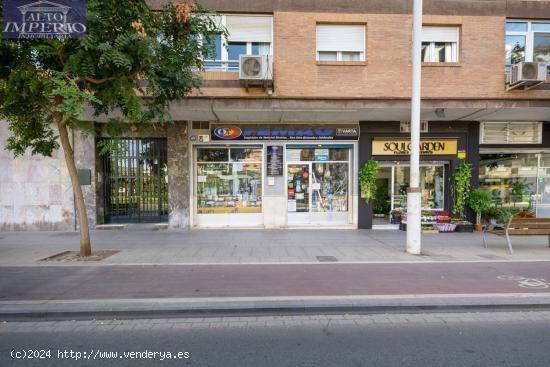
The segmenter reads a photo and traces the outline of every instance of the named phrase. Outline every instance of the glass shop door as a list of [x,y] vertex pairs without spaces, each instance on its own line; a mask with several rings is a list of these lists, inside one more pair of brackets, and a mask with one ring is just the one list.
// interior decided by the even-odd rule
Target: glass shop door
[[312,145],[298,148],[287,148],[287,208],[289,225],[307,225],[311,224],[330,225],[339,225],[351,223],[349,207],[350,203],[350,164],[351,148]]

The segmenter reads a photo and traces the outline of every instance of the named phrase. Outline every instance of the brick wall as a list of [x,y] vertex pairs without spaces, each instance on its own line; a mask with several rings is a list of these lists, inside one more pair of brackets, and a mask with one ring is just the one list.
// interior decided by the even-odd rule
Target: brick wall
[[[411,40],[412,17],[407,14],[377,14],[274,12],[274,61],[275,87],[274,96],[284,97],[357,98],[408,98],[410,94]],[[422,97],[449,99],[519,99],[550,98],[550,83],[529,91],[505,92],[504,56],[505,16],[456,16],[424,15],[424,24],[443,25],[456,25],[461,28],[459,61],[457,65],[435,65],[423,64]],[[366,62],[347,65],[322,64],[316,61],[316,24],[320,22],[365,23],[367,28]],[[248,90],[235,84],[224,87],[217,86],[210,88],[207,83],[197,94],[203,96],[231,96],[240,97],[266,95],[261,89],[255,88]],[[230,77],[209,73],[205,79],[212,80],[237,80],[236,72]]]

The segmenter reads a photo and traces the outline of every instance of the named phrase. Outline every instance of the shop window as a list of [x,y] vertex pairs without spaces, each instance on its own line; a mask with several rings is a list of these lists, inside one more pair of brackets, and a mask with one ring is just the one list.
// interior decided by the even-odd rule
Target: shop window
[[481,122],[480,140],[480,144],[542,144],[542,122]]
[[529,21],[511,20],[506,22],[505,55],[505,62],[506,72],[511,72],[511,65],[522,61],[535,62],[540,62],[549,63],[548,70],[550,74],[550,21]]
[[212,52],[204,63],[205,70],[212,71],[239,71],[239,59],[240,55],[272,55],[272,16],[238,15],[224,15],[216,17],[220,24],[226,27],[229,35],[226,37],[222,35],[214,37],[213,44],[211,47]]
[[197,175],[196,179],[197,191],[197,202],[198,214],[250,213],[261,213],[262,203],[262,148],[253,147],[213,148],[197,148]]
[[365,61],[365,25],[345,25],[323,24],[318,24],[316,30],[317,56],[317,61]]
[[288,212],[304,212],[315,213],[348,212],[349,182],[349,148],[313,147],[293,148],[287,148],[287,186]]
[[458,62],[458,57],[459,27],[423,26],[422,29],[422,54],[421,58],[423,62],[454,63]]
[[482,153],[480,156],[480,172],[479,177],[480,183],[480,187],[492,193],[493,201],[497,207],[502,207],[511,208],[519,210],[528,210],[533,207],[533,202],[537,189],[537,177],[539,173],[538,166],[538,154],[522,153]]

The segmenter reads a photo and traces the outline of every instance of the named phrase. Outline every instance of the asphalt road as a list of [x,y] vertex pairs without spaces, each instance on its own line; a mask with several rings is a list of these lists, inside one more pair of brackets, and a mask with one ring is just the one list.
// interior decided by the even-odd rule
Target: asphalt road
[[[306,296],[435,294],[467,294],[535,292],[550,292],[550,267],[548,262],[489,262],[467,263],[449,263],[363,264],[231,265],[89,266],[0,267],[0,300],[44,300],[148,298],[209,297]],[[522,283],[522,279],[540,280]]]
[[[94,321],[67,321],[0,324],[0,366],[176,366],[252,366],[256,367],[285,366],[336,366],[340,367],[395,366],[529,366],[550,366],[550,312],[510,312],[506,313],[483,313],[384,315],[347,315],[283,317],[244,317],[236,318]],[[50,350],[53,358],[35,359],[12,359],[11,351],[38,350]],[[122,352],[171,352],[173,356],[181,352],[180,358],[162,359],[158,353],[156,358],[122,358]],[[98,352],[118,352],[117,357],[112,359],[98,359]],[[83,359],[85,354],[96,355],[96,359]],[[69,353],[63,358],[59,357],[57,350]],[[80,359],[76,359],[76,352],[80,353]]]

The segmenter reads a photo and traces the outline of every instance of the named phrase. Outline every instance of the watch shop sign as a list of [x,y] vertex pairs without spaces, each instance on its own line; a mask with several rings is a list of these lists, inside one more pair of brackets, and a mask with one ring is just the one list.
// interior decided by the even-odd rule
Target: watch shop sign
[[86,32],[86,0],[66,0],[44,1],[20,0],[4,0],[2,9],[3,13],[2,18],[2,37],[6,39],[38,39],[43,38],[56,39],[79,38],[83,37]]

